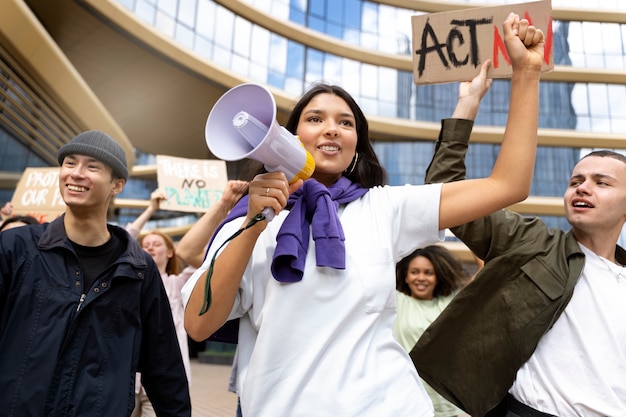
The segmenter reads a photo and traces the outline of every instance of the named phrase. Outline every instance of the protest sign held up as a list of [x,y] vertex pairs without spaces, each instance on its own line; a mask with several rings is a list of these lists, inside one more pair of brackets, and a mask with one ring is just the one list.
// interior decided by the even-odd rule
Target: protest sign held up
[[545,36],[544,61],[542,71],[547,72],[553,70],[552,25],[552,9],[550,0],[539,1],[499,6],[472,8],[457,11],[425,14],[412,17],[414,81],[417,85],[471,80],[478,73],[480,65],[488,59],[492,59],[492,65],[488,76],[492,78],[509,78],[513,72],[505,46],[502,30],[502,24],[511,11],[528,20],[531,24],[542,30]]
[[65,211],[65,204],[61,196],[59,189],[59,182],[58,178],[60,169],[58,167],[42,168],[35,168],[31,167],[25,169],[16,187],[12,200],[13,210],[13,214],[18,215],[29,215],[37,219],[41,222],[48,222],[53,220]]
[[157,178],[158,186],[165,194],[168,199],[160,204],[160,208],[164,210],[188,212],[203,212],[220,199],[227,182],[226,162],[219,160],[189,159],[162,155],[157,155]]

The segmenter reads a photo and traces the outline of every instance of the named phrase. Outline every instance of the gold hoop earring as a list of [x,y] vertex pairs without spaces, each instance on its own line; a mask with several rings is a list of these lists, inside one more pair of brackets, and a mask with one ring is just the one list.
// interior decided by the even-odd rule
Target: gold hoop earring
[[349,167],[344,171],[344,175],[348,176],[352,174],[357,164],[358,158],[358,152],[355,152],[355,155]]

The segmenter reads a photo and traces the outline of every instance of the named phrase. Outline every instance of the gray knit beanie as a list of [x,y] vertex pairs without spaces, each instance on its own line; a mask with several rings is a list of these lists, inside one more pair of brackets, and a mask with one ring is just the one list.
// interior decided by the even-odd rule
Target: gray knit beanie
[[126,156],[124,150],[116,141],[106,134],[100,131],[92,130],[83,132],[77,135],[68,143],[59,148],[57,156],[59,164],[62,165],[64,158],[71,154],[90,156],[102,162],[111,167],[114,174],[119,178],[128,179],[128,172]]

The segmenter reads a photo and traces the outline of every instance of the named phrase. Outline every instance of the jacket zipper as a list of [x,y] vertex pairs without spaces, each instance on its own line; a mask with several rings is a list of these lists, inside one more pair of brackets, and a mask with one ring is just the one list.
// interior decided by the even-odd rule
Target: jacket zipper
[[79,311],[86,297],[86,294],[84,293],[82,294],[81,294],[78,305],[76,311],[77,312]]

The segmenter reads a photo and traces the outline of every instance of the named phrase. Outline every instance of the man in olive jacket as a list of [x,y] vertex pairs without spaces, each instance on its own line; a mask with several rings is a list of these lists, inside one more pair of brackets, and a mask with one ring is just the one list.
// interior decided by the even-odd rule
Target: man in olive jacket
[[[626,159],[618,154],[607,151],[586,156],[575,167],[564,197],[566,215],[573,229],[568,232],[549,228],[538,218],[527,218],[505,209],[452,230],[475,254],[485,261],[485,267],[467,287],[458,295],[424,334],[410,354],[421,377],[446,398],[473,416],[530,416],[534,409],[549,415],[626,416],[626,329],[624,296],[626,289],[626,271],[620,266],[626,264],[626,253],[616,243],[626,218]],[[464,159],[472,126],[469,120],[448,119],[444,121],[433,159],[427,171],[425,183],[454,181],[465,178]]]

